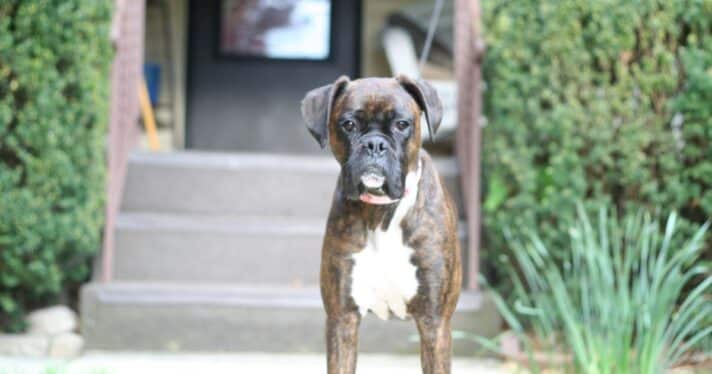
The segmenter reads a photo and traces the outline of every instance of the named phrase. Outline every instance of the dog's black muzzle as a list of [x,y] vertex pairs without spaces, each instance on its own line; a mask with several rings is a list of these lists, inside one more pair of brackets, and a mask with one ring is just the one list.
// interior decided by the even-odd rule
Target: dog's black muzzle
[[348,198],[358,200],[360,195],[366,193],[377,195],[386,195],[392,199],[400,199],[404,193],[404,182],[405,178],[395,149],[387,137],[380,134],[369,134],[362,137],[354,151],[345,165],[343,185]]

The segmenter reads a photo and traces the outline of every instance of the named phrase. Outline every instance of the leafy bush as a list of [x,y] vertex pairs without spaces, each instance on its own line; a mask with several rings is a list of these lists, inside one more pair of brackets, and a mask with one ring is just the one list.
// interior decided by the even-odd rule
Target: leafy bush
[[12,0],[0,2],[0,330],[22,330],[22,316],[25,309],[48,302],[62,291],[88,277],[90,258],[100,244],[105,176],[104,154],[108,105],[109,66],[111,57],[109,30],[112,2],[108,0]]
[[[559,261],[552,256],[552,252],[535,232],[509,233],[508,239],[513,251],[508,273],[514,283],[514,302],[511,307],[500,295],[494,298],[502,314],[529,352],[532,367],[537,368],[533,352],[535,343],[547,353],[563,353],[572,357],[572,363],[565,371],[587,373],[662,373],[673,366],[696,343],[712,334],[712,326],[703,320],[712,313],[712,301],[709,297],[712,285],[709,269],[698,260],[707,224],[686,240],[677,240],[677,215],[671,214],[662,235],[658,223],[643,214],[628,215],[620,221],[614,216],[601,209],[597,222],[591,223],[581,208],[578,220],[569,232],[570,242],[563,260]],[[693,278],[705,274],[705,279],[683,296],[683,290]],[[674,242],[685,242],[679,249],[674,247]],[[524,326],[532,326],[528,335]]]
[[613,203],[620,212],[644,209],[681,212],[680,229],[688,233],[712,215],[712,49],[712,0],[584,1],[483,1],[483,18],[488,49],[482,66],[488,87],[484,95],[484,110],[489,122],[483,131],[483,161],[486,180],[486,195],[483,206],[486,244],[484,254],[493,259],[507,247],[501,232],[506,227],[536,227],[541,239],[553,249],[567,247],[567,229],[575,218],[575,203],[582,200],[589,211],[601,203]]

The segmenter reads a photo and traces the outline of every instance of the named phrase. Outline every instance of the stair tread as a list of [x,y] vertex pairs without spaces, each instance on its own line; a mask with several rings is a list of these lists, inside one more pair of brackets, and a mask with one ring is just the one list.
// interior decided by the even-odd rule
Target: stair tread
[[[338,163],[329,155],[318,156],[307,155],[240,152],[223,153],[219,152],[189,151],[179,151],[164,153],[139,151],[129,154],[129,164],[144,164],[169,167],[194,167],[214,169],[283,169],[297,171],[326,172],[332,174],[338,171]],[[441,174],[452,175],[459,174],[454,157],[437,156],[432,159]]]
[[[294,287],[281,285],[254,284],[235,284],[221,283],[199,284],[164,282],[115,282],[91,283],[85,287],[97,292],[99,298],[102,302],[116,304],[204,304],[246,307],[273,307],[322,308],[319,286]],[[461,294],[458,305],[458,310],[475,310],[480,308],[482,295],[478,290],[464,290]]]
[[[319,235],[324,234],[327,217],[275,216],[242,215],[230,214],[202,213],[164,212],[149,212],[123,211],[118,214],[115,227],[120,230],[136,230],[159,231],[166,230],[203,231],[237,233],[250,233],[291,235],[296,234]],[[464,221],[458,221],[458,236],[463,239],[466,235]]]
[[291,155],[234,152],[228,153],[193,151],[179,151],[168,153],[144,152],[140,151],[132,153],[129,157],[129,164],[143,164],[168,167],[195,167],[213,169],[284,169],[301,171],[326,172],[333,173],[338,171],[338,165],[334,159],[325,156]]
[[192,230],[243,233],[254,232],[273,234],[323,234],[326,221],[326,217],[321,218],[292,216],[275,216],[231,215],[204,213],[176,213],[123,211],[119,213],[116,223],[117,229],[132,230]]

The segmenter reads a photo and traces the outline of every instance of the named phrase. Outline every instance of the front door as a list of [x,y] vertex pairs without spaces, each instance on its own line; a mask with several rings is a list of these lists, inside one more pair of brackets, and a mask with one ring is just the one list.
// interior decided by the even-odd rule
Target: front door
[[360,19],[360,0],[192,0],[189,13],[187,147],[192,149],[298,153],[317,152],[318,147],[307,133],[300,115],[300,102],[306,90],[332,82],[342,73],[353,77],[358,76]]

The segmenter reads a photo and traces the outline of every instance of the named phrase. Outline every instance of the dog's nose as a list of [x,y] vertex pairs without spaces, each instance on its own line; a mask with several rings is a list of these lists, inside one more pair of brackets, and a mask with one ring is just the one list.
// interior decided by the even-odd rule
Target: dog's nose
[[378,136],[371,136],[363,139],[362,143],[367,150],[367,153],[372,156],[381,156],[385,154],[387,149],[387,144],[386,139]]

